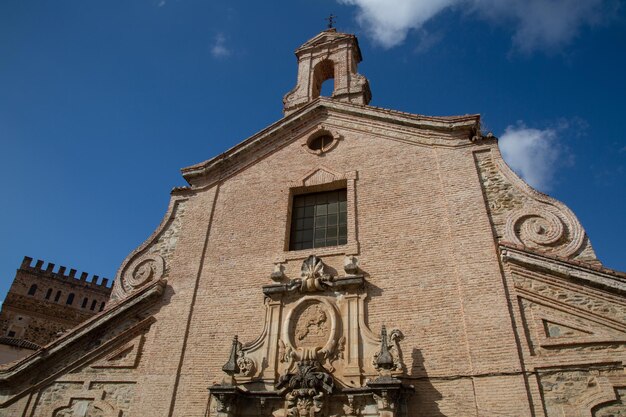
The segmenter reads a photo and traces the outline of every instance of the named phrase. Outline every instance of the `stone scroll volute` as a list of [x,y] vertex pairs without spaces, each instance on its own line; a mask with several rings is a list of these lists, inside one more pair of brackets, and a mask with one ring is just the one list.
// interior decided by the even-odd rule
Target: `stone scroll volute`
[[182,225],[186,214],[188,198],[180,195],[173,195],[166,213],[160,225],[148,239],[126,257],[119,268],[115,278],[111,295],[111,301],[118,301],[127,297],[136,290],[162,278],[167,278],[172,256],[176,249],[182,233]]
[[532,188],[513,172],[504,161],[496,146],[489,149],[482,149],[474,154],[490,217],[499,239],[504,243],[512,244],[532,250],[562,257],[588,261],[596,263],[597,259],[583,228],[577,218],[567,206],[555,199]]
[[164,276],[165,266],[165,260],[160,255],[154,254],[145,254],[134,259],[132,263],[126,268],[123,273],[119,275],[113,292],[117,298],[121,298],[139,288],[149,283],[160,279]]

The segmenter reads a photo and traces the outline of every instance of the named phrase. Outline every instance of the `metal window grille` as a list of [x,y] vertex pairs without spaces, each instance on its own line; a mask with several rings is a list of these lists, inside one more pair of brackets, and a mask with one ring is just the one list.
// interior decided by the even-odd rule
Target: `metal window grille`
[[294,196],[293,202],[289,250],[297,250],[342,245],[347,243],[347,193],[345,189],[322,192]]

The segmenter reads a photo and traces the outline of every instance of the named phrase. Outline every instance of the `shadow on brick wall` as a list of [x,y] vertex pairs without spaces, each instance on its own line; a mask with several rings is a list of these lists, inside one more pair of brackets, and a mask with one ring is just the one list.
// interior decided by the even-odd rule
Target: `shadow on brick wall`
[[447,417],[439,409],[438,403],[443,397],[441,393],[437,391],[430,381],[423,365],[424,359],[419,349],[413,348],[411,353],[412,363],[412,368],[409,374],[415,378],[411,383],[415,388],[415,393],[409,398],[408,405],[408,415],[415,417]]

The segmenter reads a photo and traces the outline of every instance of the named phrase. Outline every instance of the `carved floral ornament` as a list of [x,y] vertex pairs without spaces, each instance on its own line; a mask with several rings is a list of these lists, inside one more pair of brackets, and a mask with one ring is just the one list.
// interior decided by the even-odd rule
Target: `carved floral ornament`
[[[345,263],[346,276],[336,276],[329,273],[323,261],[315,256],[310,256],[302,262],[301,277],[287,280],[282,271],[272,278],[288,282],[266,285],[263,289],[266,299],[266,323],[262,334],[257,340],[248,344],[241,344],[236,336],[232,341],[229,359],[222,369],[227,376],[222,383],[209,388],[211,399],[210,415],[223,417],[249,414],[283,416],[315,416],[340,414],[347,410],[353,415],[358,414],[361,407],[371,406],[380,411],[390,412],[386,417],[393,417],[398,401],[402,401],[408,390],[397,377],[402,375],[404,368],[400,346],[401,332],[395,328],[388,333],[384,326],[379,336],[371,332],[365,324],[364,309],[364,276],[358,273],[358,260],[351,256]],[[358,402],[353,401],[355,393],[359,398]]]

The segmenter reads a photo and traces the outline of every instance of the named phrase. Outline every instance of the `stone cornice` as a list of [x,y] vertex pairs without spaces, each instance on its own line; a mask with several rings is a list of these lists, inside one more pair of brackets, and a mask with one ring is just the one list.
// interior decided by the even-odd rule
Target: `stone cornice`
[[120,302],[109,306],[106,310],[79,325],[33,354],[16,363],[12,363],[7,369],[0,369],[0,381],[4,381],[38,365],[43,361],[68,347],[78,340],[99,329],[107,325],[111,321],[123,315],[149,300],[161,295],[165,288],[167,281],[163,279],[155,282]]
[[236,164],[239,159],[246,160],[245,156],[258,149],[261,142],[265,142],[272,136],[288,135],[287,139],[279,142],[284,143],[293,137],[292,133],[301,125],[326,112],[331,112],[366,118],[411,128],[435,131],[444,133],[466,131],[469,139],[480,129],[480,116],[476,114],[472,115],[435,117],[419,115],[371,106],[359,105],[338,101],[324,97],[320,97],[257,133],[217,156],[201,163],[180,169],[186,181],[193,186],[199,178],[218,177],[223,166]]
[[545,271],[575,281],[612,292],[618,293],[622,295],[626,295],[626,274],[621,272],[586,264],[582,262],[569,260],[562,258],[529,251],[513,244],[505,243],[500,245],[500,251],[502,262],[512,262],[516,264],[538,270]]

